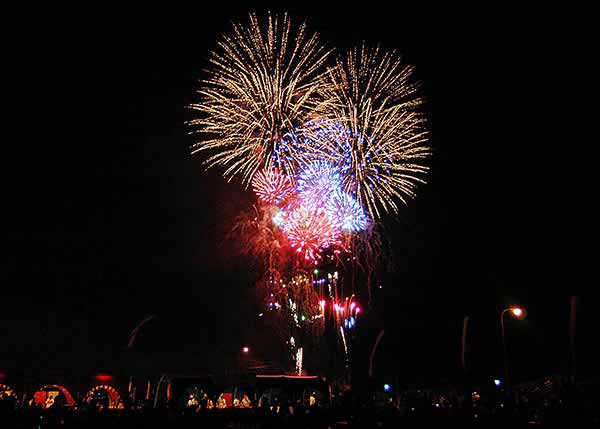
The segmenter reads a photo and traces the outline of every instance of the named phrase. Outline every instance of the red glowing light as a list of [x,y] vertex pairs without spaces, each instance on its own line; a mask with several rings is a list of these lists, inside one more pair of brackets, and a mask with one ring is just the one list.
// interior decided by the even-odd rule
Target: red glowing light
[[250,348],[246,346],[242,348],[243,353],[248,353],[250,349],[248,349]]
[[94,377],[97,381],[102,382],[108,382],[112,380],[113,378],[113,376],[104,374],[99,374]]

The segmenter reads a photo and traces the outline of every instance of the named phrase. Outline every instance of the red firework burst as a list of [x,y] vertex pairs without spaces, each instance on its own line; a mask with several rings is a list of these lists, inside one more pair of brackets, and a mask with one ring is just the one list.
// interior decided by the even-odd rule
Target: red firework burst
[[308,207],[301,205],[290,213],[287,220],[285,229],[290,245],[297,253],[302,254],[307,261],[317,264],[321,257],[321,253],[323,249],[332,248],[341,244],[341,231],[330,221],[323,208],[318,208]]
[[264,169],[255,174],[254,178],[252,180],[252,188],[260,200],[268,204],[278,204],[293,192],[293,185],[291,180],[288,176],[281,174],[276,170]]

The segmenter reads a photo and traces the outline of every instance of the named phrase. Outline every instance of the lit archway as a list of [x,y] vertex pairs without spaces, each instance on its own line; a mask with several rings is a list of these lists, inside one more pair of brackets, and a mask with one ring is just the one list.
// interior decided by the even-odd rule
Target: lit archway
[[85,398],[85,402],[89,404],[93,399],[96,393],[100,391],[104,391],[108,395],[109,403],[108,408],[113,409],[118,408],[118,406],[121,401],[121,397],[118,391],[113,387],[109,385],[97,385],[87,392]]
[[64,399],[66,406],[75,406],[75,401],[73,397],[69,391],[64,386],[60,385],[45,385],[36,391],[34,397],[34,402],[36,405],[40,405],[45,408],[49,406],[53,403],[56,396],[62,395]]

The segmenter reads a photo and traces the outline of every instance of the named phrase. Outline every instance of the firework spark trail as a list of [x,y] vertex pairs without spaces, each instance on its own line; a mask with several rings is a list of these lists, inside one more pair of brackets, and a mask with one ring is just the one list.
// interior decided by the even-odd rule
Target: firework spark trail
[[346,357],[347,360],[348,358],[348,349],[345,336],[344,330],[342,326],[340,326],[340,329],[341,337],[343,341],[344,350]]
[[297,373],[300,377],[302,375],[303,359],[303,349],[304,348],[300,347],[297,352],[296,355],[296,367]]
[[191,106],[204,116],[189,123],[204,137],[193,146],[193,153],[206,150],[211,153],[206,162],[209,167],[217,165],[225,167],[224,176],[229,180],[236,175],[240,177],[246,186],[258,169],[271,166],[273,150],[283,135],[311,117],[320,113],[329,100],[322,96],[328,85],[323,67],[331,52],[322,45],[316,33],[310,34],[305,23],[294,29],[286,13],[281,17],[269,14],[266,26],[262,28],[255,14],[250,14],[248,26],[233,23],[233,35],[223,35],[218,44],[218,48],[210,58],[211,67],[200,91],[200,102]]

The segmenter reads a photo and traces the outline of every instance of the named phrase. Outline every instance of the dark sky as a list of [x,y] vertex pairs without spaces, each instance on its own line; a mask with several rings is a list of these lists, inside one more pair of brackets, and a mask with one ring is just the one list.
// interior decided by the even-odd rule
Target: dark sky
[[[10,127],[16,131],[3,160],[7,191],[5,242],[8,250],[2,260],[2,310],[0,366],[108,368],[115,356],[121,356],[129,331],[149,313],[159,316],[140,334],[139,347],[149,354],[169,354],[182,361],[201,360],[207,349],[235,350],[252,336],[256,325],[251,273],[223,241],[234,215],[250,206],[252,198],[235,183],[227,184],[216,171],[204,172],[200,159],[190,156],[191,139],[184,122],[194,117],[189,108],[209,49],[231,19],[243,18],[251,8],[264,15],[265,7],[242,7],[224,2],[217,11],[207,8],[132,11],[112,10],[51,11],[23,19],[5,86],[15,96]],[[434,152],[429,181],[396,219],[385,220],[396,260],[392,273],[382,273],[371,325],[363,331],[366,345],[383,325],[386,332],[380,351],[381,371],[407,377],[453,377],[460,373],[459,345],[462,317],[470,314],[473,328],[471,360],[478,373],[493,376],[501,370],[498,316],[500,309],[515,302],[528,307],[527,321],[509,323],[509,344],[517,378],[525,378],[567,371],[569,296],[581,294],[578,343],[581,374],[596,374],[593,335],[597,326],[595,285],[581,274],[591,260],[580,248],[584,173],[577,172],[581,157],[585,157],[575,99],[584,76],[576,71],[582,34],[565,30],[572,20],[558,10],[550,16],[519,8],[484,10],[439,10],[432,6],[390,8],[369,3],[358,7],[289,6],[292,17],[306,20],[334,46],[344,49],[364,40],[400,50],[424,84]]]

